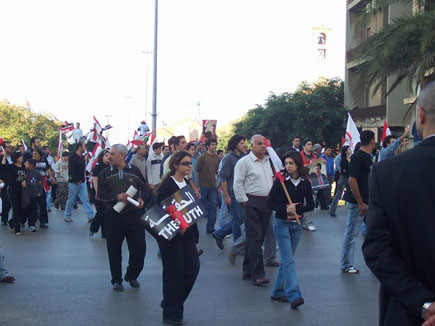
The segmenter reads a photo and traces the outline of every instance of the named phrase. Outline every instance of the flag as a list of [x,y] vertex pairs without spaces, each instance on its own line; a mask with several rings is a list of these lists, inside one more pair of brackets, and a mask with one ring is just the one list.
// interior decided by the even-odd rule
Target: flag
[[[61,157],[63,151],[63,147],[62,136],[63,133],[62,126],[59,131],[59,139],[57,155],[57,159],[58,161]],[[24,141],[23,140],[23,144],[26,149],[25,143],[24,145]]]
[[384,141],[387,136],[392,135],[389,127],[386,121],[384,119],[384,124],[382,136],[381,140],[381,144],[383,144]]
[[27,151],[27,147],[23,139],[21,141],[25,151]]
[[271,160],[274,171],[274,177],[279,179],[281,181],[279,182],[284,182],[284,178],[281,172],[284,168],[280,158],[278,156],[267,139],[264,136],[264,142],[266,146],[270,160]]
[[86,171],[91,172],[95,165],[96,165],[98,156],[102,149],[101,145],[98,143],[97,143],[91,155],[91,157],[86,167]]
[[68,123],[66,120],[63,126],[62,124],[60,128],[62,132],[63,133],[67,133],[72,131],[76,128],[74,128],[74,124],[72,123]]
[[100,137],[102,129],[102,128],[99,122],[96,118],[97,117],[93,116],[94,121],[93,125],[94,124],[93,136],[92,140],[95,142],[100,143],[101,141]]
[[353,151],[356,145],[356,144],[360,142],[360,135],[356,126],[350,114],[348,112],[348,118],[346,130],[345,139],[345,145],[349,145]]

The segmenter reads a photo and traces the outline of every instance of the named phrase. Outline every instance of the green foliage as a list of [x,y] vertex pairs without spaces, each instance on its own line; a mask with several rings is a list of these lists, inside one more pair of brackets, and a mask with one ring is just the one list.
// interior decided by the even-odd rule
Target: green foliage
[[228,142],[230,138],[235,134],[230,132],[229,133],[225,132],[221,132],[223,133],[219,133],[218,138],[218,142],[217,149],[219,150],[223,150],[225,154],[226,153]]
[[268,97],[264,106],[260,105],[250,110],[239,122],[234,125],[233,132],[244,136],[248,139],[255,134],[262,134],[270,139],[273,147],[289,147],[294,136],[299,136],[303,139],[310,139],[315,142],[323,142],[333,146],[340,143],[345,131],[346,112],[343,105],[344,89],[343,81],[337,79],[323,79],[312,85],[305,82],[301,83],[295,93],[284,93],[280,95],[272,94]]
[[[424,11],[419,11],[420,5],[416,2],[417,4],[413,15],[405,15],[395,20],[390,24],[381,29],[363,44],[357,54],[357,60],[364,63],[358,66],[357,74],[362,86],[365,81],[370,85],[375,85],[374,94],[389,76],[396,76],[388,91],[387,95],[404,80],[408,81],[410,89],[416,92],[417,88],[430,81],[435,80],[435,1],[429,0],[425,2],[425,7]],[[412,1],[408,0],[384,0],[380,2],[381,5],[377,10],[384,10],[386,5],[397,2],[408,3]],[[365,15],[376,14],[376,10]]]
[[20,107],[1,104],[0,107],[0,136],[5,140],[9,140],[15,146],[20,144],[23,138],[27,146],[30,146],[30,138],[35,136],[40,137],[42,145],[47,145],[51,148],[51,152],[55,155],[57,151],[59,135],[59,127],[62,123],[50,115],[39,113],[35,113],[27,109],[24,109]]

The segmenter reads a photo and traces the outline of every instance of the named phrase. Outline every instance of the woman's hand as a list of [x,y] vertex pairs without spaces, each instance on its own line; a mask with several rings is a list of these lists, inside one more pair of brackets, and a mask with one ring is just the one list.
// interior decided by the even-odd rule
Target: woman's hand
[[292,214],[290,215],[294,215],[296,212],[296,205],[294,204],[288,204],[287,207],[287,213]]

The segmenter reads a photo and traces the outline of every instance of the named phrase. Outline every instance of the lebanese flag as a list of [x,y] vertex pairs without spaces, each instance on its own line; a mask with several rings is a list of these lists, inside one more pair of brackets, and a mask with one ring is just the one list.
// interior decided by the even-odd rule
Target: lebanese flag
[[100,143],[97,143],[96,146],[95,146],[90,159],[87,165],[86,170],[86,171],[91,172],[94,167],[97,163],[97,159],[99,154],[102,150]]
[[268,153],[271,162],[274,170],[274,177],[279,179],[281,183],[284,182],[284,178],[281,172],[284,168],[282,163],[280,159],[274,150],[271,146],[270,142],[266,139],[268,138],[263,137]]
[[[58,161],[61,157],[63,151],[63,147],[62,136],[63,133],[62,126],[59,131],[59,139],[57,155],[57,159]],[[23,145],[26,149],[25,143],[24,145],[24,141],[22,141],[23,143]]]
[[21,142],[23,146],[25,151],[27,151],[27,147],[23,139],[22,138]]
[[345,144],[343,145],[349,145],[351,148],[353,152],[355,148],[355,146],[359,141],[360,143],[360,135],[356,126],[350,114],[348,112],[348,118],[346,130],[345,139]]
[[384,124],[382,136],[381,140],[381,144],[383,144],[384,140],[387,136],[392,135],[392,134],[388,125],[386,121],[384,119]]
[[102,131],[102,128],[99,122],[96,118],[97,117],[93,116],[94,122],[94,131],[92,140],[99,143],[101,131]]

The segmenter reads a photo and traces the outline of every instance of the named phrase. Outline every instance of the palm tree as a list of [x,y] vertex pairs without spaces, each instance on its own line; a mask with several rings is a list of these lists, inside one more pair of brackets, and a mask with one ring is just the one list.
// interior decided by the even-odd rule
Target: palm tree
[[357,75],[359,79],[374,87],[374,94],[388,78],[394,76],[394,80],[387,92],[387,95],[404,80],[408,81],[410,89],[417,93],[418,88],[430,81],[435,80],[435,0],[372,0],[361,15],[361,22],[365,21],[370,16],[388,8],[392,4],[398,3],[413,4],[413,13],[401,17],[394,20],[371,37],[362,45],[357,54],[357,59],[362,63],[357,69]]

